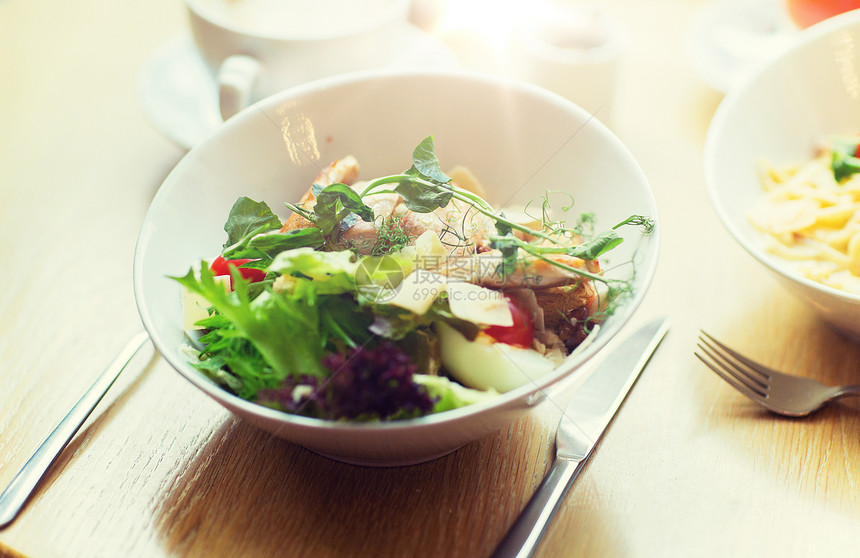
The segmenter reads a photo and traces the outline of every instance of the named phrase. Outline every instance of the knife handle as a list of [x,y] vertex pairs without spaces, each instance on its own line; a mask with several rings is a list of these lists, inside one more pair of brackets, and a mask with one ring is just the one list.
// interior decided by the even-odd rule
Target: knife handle
[[493,558],[506,558],[513,557],[520,558],[533,556],[542,537],[557,511],[561,502],[580,471],[583,461],[566,459],[561,458],[556,460],[549,472],[523,511],[494,552]]

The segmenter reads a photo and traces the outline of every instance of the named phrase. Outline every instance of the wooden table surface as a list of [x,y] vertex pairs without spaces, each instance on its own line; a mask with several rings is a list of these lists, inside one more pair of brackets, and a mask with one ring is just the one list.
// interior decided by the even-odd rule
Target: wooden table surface
[[[860,383],[860,349],[829,330],[735,244],[713,214],[705,191],[702,164],[706,128],[722,96],[697,79],[684,54],[685,31],[702,2],[687,0],[614,0],[603,3],[627,25],[633,43],[622,65],[614,128],[649,176],[661,213],[663,240],[659,270],[634,323],[668,314],[673,327],[570,493],[540,550],[539,556],[615,556],[840,555],[856,545],[860,531],[860,406],[849,399],[804,420],[788,420],[766,414],[726,385],[692,356],[699,327],[769,365],[833,383]],[[115,386],[51,470],[18,520],[0,533],[0,555],[41,557],[282,556],[488,556],[533,493],[551,463],[558,409],[546,404],[511,426],[433,462],[405,468],[371,469],[336,463],[241,423],[193,388],[147,347]],[[155,190],[185,152],[152,127],[140,108],[135,84],[141,67],[164,42],[187,31],[180,0],[117,1],[0,0],[0,300],[0,486],[5,486],[39,443],[133,334],[141,329],[131,289],[132,254],[137,232]]]

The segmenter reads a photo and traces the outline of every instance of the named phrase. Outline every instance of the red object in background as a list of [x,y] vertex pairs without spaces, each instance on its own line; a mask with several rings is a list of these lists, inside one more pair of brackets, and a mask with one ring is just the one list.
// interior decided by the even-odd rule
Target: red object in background
[[[252,259],[243,259],[225,260],[220,254],[213,262],[210,267],[211,270],[215,276],[230,276],[230,267],[235,267],[239,272],[243,278],[252,282],[257,282],[263,280],[266,274],[264,270],[240,267],[243,264],[253,261]],[[231,290],[233,287],[233,281],[231,276]]]
[[860,8],[860,0],[786,0],[786,8],[791,18],[799,27],[804,28],[808,27],[825,19],[847,11]]
[[497,341],[503,343],[526,348],[531,347],[534,336],[534,323],[532,317],[528,311],[518,300],[506,295],[514,323],[510,326],[490,326],[483,331]]

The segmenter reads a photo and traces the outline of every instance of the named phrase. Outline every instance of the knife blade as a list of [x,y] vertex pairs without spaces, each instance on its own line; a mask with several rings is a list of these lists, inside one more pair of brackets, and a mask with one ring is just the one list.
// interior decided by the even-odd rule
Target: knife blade
[[532,556],[571,486],[606,430],[623,401],[668,330],[669,319],[659,318],[646,324],[623,341],[605,358],[582,385],[578,387],[563,412],[556,435],[556,458],[548,474],[512,527],[492,555],[499,558]]

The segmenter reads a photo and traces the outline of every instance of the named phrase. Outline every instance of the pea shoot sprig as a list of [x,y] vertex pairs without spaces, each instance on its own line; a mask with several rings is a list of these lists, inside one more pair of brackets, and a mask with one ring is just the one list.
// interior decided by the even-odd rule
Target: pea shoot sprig
[[[368,222],[373,221],[373,211],[362,200],[368,195],[392,193],[400,195],[408,209],[421,213],[429,213],[447,206],[453,199],[464,203],[493,222],[497,233],[489,237],[491,247],[500,251],[503,258],[503,272],[511,272],[514,268],[520,251],[565,271],[608,284],[613,280],[583,269],[574,267],[552,258],[553,255],[563,254],[586,260],[594,260],[624,241],[615,231],[625,225],[640,226],[645,234],[650,234],[655,226],[653,220],[644,216],[634,215],[581,244],[571,245],[570,239],[579,232],[566,228],[563,222],[549,220],[548,215],[548,198],[543,199],[541,229],[537,230],[513,221],[495,209],[479,195],[452,184],[452,179],[443,172],[435,152],[432,136],[428,136],[413,150],[413,166],[402,173],[377,178],[367,183],[360,193],[339,182],[323,188],[315,187],[316,203],[312,211],[289,203],[287,207],[315,224],[330,243],[336,244],[341,230],[349,227],[359,218]],[[527,241],[513,234],[515,230],[537,241]]]

